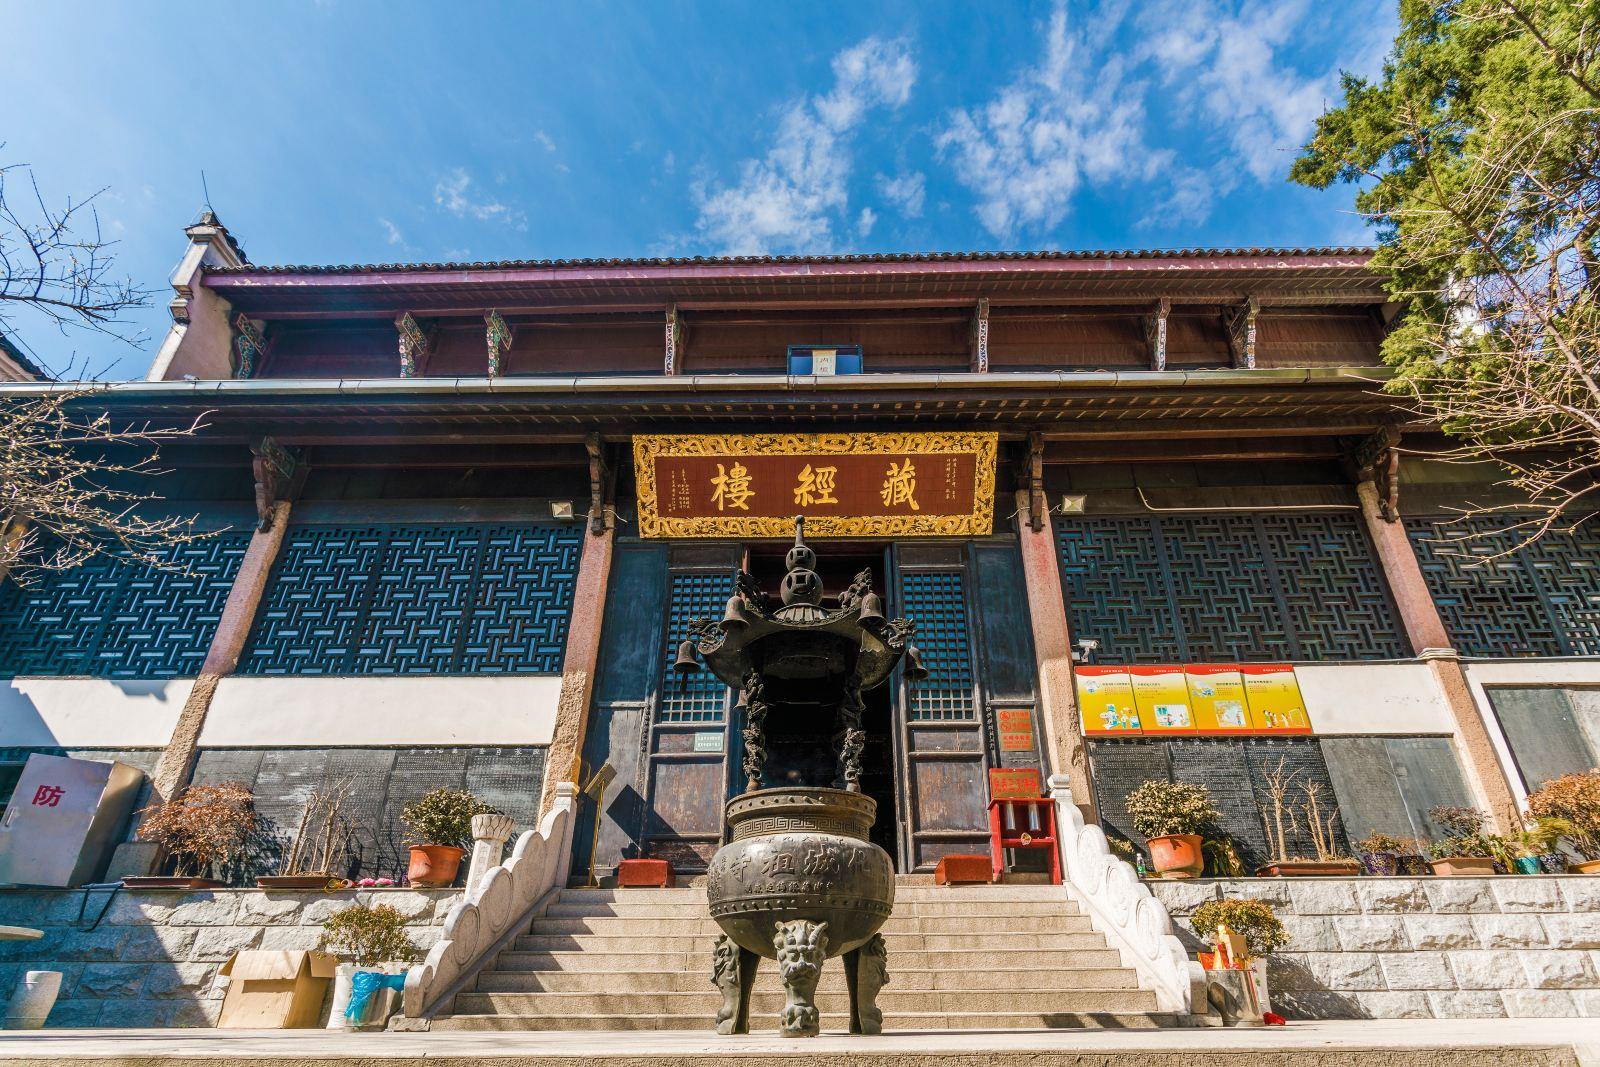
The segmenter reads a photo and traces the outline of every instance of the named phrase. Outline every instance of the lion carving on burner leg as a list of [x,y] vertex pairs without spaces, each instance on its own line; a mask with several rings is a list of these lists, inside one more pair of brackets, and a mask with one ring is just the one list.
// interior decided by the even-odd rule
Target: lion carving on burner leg
[[785,988],[786,1002],[780,1016],[780,1033],[786,1037],[805,1037],[817,1035],[820,1030],[819,1015],[814,1003],[814,997],[826,951],[827,922],[817,923],[803,919],[775,923],[774,944],[779,972]]

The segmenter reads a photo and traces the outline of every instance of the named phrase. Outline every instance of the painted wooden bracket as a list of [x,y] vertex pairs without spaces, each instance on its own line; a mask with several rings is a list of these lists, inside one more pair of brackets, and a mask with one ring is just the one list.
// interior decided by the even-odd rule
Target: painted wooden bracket
[[1256,358],[1257,319],[1259,311],[1259,304],[1256,296],[1249,296],[1243,304],[1224,309],[1224,323],[1233,364],[1235,368],[1256,369]]
[[977,303],[973,321],[971,343],[971,370],[976,373],[988,373],[990,368],[989,357],[989,321],[990,303],[988,298],[980,298]]
[[486,367],[488,376],[492,378],[500,375],[503,369],[505,359],[509,354],[513,341],[513,329],[504,319],[496,309],[485,312],[487,359]]
[[399,350],[401,365],[401,376],[408,378],[416,377],[420,368],[425,368],[432,348],[433,338],[431,330],[425,330],[408,311],[395,320],[399,341]]
[[603,443],[598,432],[586,435],[585,446],[588,453],[591,498],[590,503],[589,520],[591,533],[599,535],[614,524],[613,494],[614,490],[614,473],[606,460]]
[[265,325],[256,323],[240,312],[233,321],[233,346],[235,358],[235,377],[239,379],[252,378],[266,351]]
[[678,374],[679,353],[682,341],[682,328],[676,304],[672,304],[667,307],[665,314],[664,358],[663,373],[669,377]]
[[1028,436],[1028,450],[1026,476],[1029,504],[1029,523],[1031,531],[1038,532],[1043,528],[1046,503],[1043,478],[1044,439],[1041,431],[1031,431]]
[[1171,307],[1171,299],[1162,297],[1151,313],[1143,317],[1151,371],[1162,371],[1166,370],[1167,353],[1168,319]]
[[1386,424],[1359,442],[1354,451],[1353,459],[1358,481],[1373,480],[1378,492],[1381,517],[1388,522],[1398,522],[1399,473],[1401,429],[1393,424]]
[[255,483],[255,500],[258,516],[258,530],[265,531],[271,526],[275,505],[294,496],[303,482],[306,470],[301,450],[282,446],[271,436],[263,436],[251,444],[252,464]]

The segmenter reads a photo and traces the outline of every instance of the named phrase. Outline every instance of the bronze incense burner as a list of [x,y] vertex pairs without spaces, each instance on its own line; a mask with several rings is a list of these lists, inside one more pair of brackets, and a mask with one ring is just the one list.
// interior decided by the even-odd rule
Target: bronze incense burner
[[[876,801],[860,792],[861,756],[865,740],[862,693],[883,684],[903,657],[908,680],[924,676],[908,619],[887,620],[868,571],[859,573],[832,610],[826,609],[814,553],[803,541],[803,518],[797,517],[795,543],[786,556],[787,571],[777,604],[744,572],[720,622],[696,620],[678,653],[677,668],[686,672],[704,666],[744,695],[744,793],[728,802],[725,815],[732,837],[714,856],[707,875],[710,912],[724,932],[715,949],[713,982],[724,992],[718,1033],[748,1033],[749,998],[760,958],[776,959],[788,998],[779,1020],[783,1036],[814,1036],[821,1030],[813,995],[824,959],[842,955],[850,994],[850,1032],[880,1033],[882,1018],[874,1000],[888,979],[882,928],[893,908],[895,884],[891,858],[867,837],[876,817]],[[814,786],[761,788],[766,755],[764,730],[769,715],[806,714],[831,704],[840,723],[837,788]]]

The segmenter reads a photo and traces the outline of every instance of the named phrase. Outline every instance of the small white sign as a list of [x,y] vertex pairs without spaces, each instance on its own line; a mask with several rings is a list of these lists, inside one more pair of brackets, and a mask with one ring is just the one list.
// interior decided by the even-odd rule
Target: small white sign
[[832,376],[836,374],[836,350],[812,350],[812,374],[819,376]]

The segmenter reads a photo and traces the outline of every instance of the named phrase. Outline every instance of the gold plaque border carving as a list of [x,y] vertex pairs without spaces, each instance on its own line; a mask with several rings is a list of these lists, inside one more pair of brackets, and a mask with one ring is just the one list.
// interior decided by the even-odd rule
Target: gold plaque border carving
[[974,510],[968,514],[948,515],[806,516],[806,536],[835,537],[987,536],[992,532],[998,434],[990,431],[946,432],[695,435],[634,435],[633,442],[640,537],[652,538],[776,538],[793,536],[791,517],[738,516],[664,517],[659,514],[654,462],[656,457],[780,454],[935,454],[972,453],[977,456],[974,491]]

